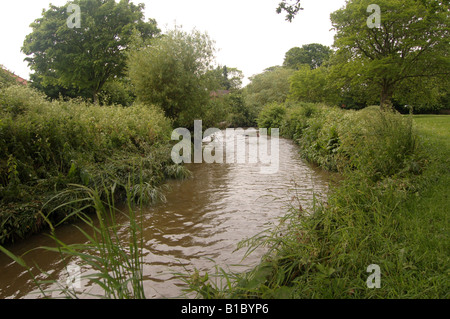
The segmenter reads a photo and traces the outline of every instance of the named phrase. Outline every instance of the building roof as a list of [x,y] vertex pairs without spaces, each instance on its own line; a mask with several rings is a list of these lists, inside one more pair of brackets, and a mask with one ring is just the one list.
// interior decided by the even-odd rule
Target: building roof
[[15,78],[18,83],[24,85],[28,85],[28,81],[24,79],[17,75],[16,75],[12,72],[8,70],[4,67],[1,65],[0,64],[1,69],[5,71],[7,73],[12,77]]
[[232,92],[228,90],[217,90],[219,91],[214,91],[210,93],[210,96],[215,98],[220,97],[226,95],[227,95]]

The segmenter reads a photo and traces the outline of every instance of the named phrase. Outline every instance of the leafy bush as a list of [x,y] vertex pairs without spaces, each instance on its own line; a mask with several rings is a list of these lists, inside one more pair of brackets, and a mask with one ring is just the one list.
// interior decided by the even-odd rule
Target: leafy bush
[[282,136],[296,140],[301,136],[303,131],[307,126],[308,119],[315,114],[318,110],[317,105],[312,103],[298,103],[293,105],[288,105],[287,112],[284,124],[281,131]]
[[309,161],[319,165],[328,170],[335,171],[358,170],[376,180],[382,177],[391,176],[406,170],[418,171],[422,160],[419,154],[417,138],[412,123],[412,119],[393,112],[381,111],[379,107],[369,107],[359,111],[352,111],[305,103],[286,106],[278,104],[267,105],[260,114],[258,120],[259,126],[269,128],[280,127],[282,136],[294,139],[300,146],[302,156]]
[[8,72],[4,69],[2,65],[0,65],[0,87],[5,87],[13,85],[18,83],[17,82],[16,79]]
[[[48,102],[40,93],[25,87],[11,86],[0,91],[0,242],[23,236],[26,232],[23,228],[37,229],[26,219],[33,218],[35,223],[39,225],[36,206],[51,213],[56,220],[72,209],[53,209],[73,199],[74,193],[70,193],[71,198],[67,198],[65,191],[69,184],[80,184],[94,188],[117,185],[115,194],[119,197],[125,194],[125,185],[130,181],[132,185],[146,183],[156,189],[165,178],[183,175],[179,169],[165,169],[172,164],[170,157],[170,146],[171,122],[165,118],[162,111],[156,107],[138,104],[125,108],[118,106],[97,106],[76,100]],[[18,211],[28,211],[23,214]]]
[[286,112],[286,107],[282,104],[277,103],[273,103],[265,106],[262,111],[261,111],[257,120],[258,126],[261,128],[268,128],[266,129],[275,128],[281,128],[284,124]]
[[420,160],[420,153],[418,150],[419,144],[413,127],[412,118],[403,116],[397,113],[380,111],[378,107],[370,107],[356,113],[346,121],[345,128],[341,129],[342,133],[340,135],[341,145],[339,151],[342,155],[343,162],[340,164],[342,168],[349,165],[376,180],[399,173],[405,169],[414,170],[417,174]]

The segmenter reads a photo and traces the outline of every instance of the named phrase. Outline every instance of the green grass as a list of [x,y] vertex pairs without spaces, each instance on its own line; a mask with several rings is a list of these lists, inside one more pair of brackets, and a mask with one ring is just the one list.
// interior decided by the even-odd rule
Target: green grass
[[414,120],[422,135],[431,142],[435,144],[441,150],[445,152],[450,152],[450,115],[414,115]]

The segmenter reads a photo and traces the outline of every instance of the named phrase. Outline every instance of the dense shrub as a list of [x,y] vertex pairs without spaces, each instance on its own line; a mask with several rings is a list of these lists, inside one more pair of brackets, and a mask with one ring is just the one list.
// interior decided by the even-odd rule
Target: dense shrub
[[[118,106],[97,106],[74,100],[68,101],[47,101],[40,93],[24,87],[12,86],[0,91],[0,243],[18,236],[22,237],[26,232],[23,228],[36,230],[39,217],[37,213],[40,209],[49,212],[54,208],[70,201],[70,196],[77,198],[76,194],[68,192],[42,207],[49,199],[69,188],[68,184],[81,184],[91,187],[116,187],[116,196],[122,196],[125,192],[125,185],[129,182],[133,185],[143,182],[154,189],[176,169],[166,169],[173,164],[170,159],[170,145],[171,123],[158,108],[139,104],[126,108]],[[57,219],[59,215],[67,213],[63,208],[51,214]]]
[[286,113],[286,107],[282,104],[277,103],[273,103],[265,106],[260,113],[257,122],[259,127],[268,129],[273,128],[281,128],[284,122]]
[[393,112],[385,112],[374,106],[358,111],[353,111],[312,104],[303,103],[289,106],[274,104],[266,106],[260,114],[258,121],[259,127],[270,128],[281,128],[281,135],[295,140],[300,145],[302,157],[328,170],[343,172],[347,170],[358,170],[376,180],[382,177],[391,176],[404,170],[419,171],[421,159],[417,155],[418,142],[412,124],[412,119]]

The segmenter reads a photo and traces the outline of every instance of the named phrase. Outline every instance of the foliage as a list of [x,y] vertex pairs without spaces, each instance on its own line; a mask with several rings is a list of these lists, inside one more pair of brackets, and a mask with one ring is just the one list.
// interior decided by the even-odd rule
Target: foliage
[[242,127],[240,128],[248,127],[252,127],[256,125],[256,121],[257,115],[254,109],[249,108],[246,104],[244,94],[242,91],[238,91],[232,93],[226,97],[226,103],[228,103],[230,110],[230,112],[228,120],[232,127]]
[[271,128],[279,128],[283,125],[286,112],[286,107],[282,104],[277,103],[273,103],[265,106],[259,115],[257,121],[259,126],[257,127],[270,129]]
[[347,2],[345,7],[335,12],[331,16],[333,26],[337,33],[334,45],[337,49],[337,55],[341,59],[339,73],[351,79],[352,85],[368,85],[376,87],[379,93],[382,107],[389,105],[399,86],[407,79],[421,78],[427,80],[436,77],[444,78],[449,75],[450,65],[448,35],[450,31],[448,21],[448,5],[431,0],[423,1],[409,0],[405,1],[395,0],[383,0],[377,2],[381,9],[381,23],[380,28],[370,28],[367,23],[369,16],[367,9],[372,2],[368,0],[353,0]]
[[321,44],[314,43],[312,44],[303,45],[300,49],[299,47],[295,47],[289,50],[285,55],[285,59],[283,65],[285,67],[294,69],[298,70],[302,64],[306,64],[310,66],[311,69],[316,69],[323,65],[330,57],[332,50],[328,47]]
[[299,13],[299,11],[303,10],[303,8],[301,8],[300,0],[282,0],[276,10],[278,14],[282,13],[284,10],[286,13],[286,21],[292,22],[293,18]]
[[393,98],[394,104],[398,111],[405,113],[412,111],[416,114],[427,113],[437,113],[443,109],[450,109],[450,81],[448,77],[443,79],[436,78],[426,79],[420,79],[418,78],[405,80],[398,88]]
[[52,100],[56,100],[61,98],[66,99],[70,99],[81,98],[86,101],[91,100],[92,98],[92,92],[88,89],[80,89],[72,85],[63,86],[56,84],[50,84],[44,83],[44,79],[36,73],[32,73],[30,76],[30,87],[36,89],[41,92],[45,94],[48,98]]
[[[0,242],[10,241],[38,230],[42,227],[42,220],[37,213],[49,199],[55,197],[45,208],[46,212],[55,210],[51,216],[53,222],[67,215],[67,209],[54,209],[66,202],[73,200],[74,193],[65,192],[69,184],[76,183],[94,188],[104,184],[109,187],[115,184],[125,185],[131,173],[140,171],[150,195],[166,178],[171,178],[177,170],[167,168],[173,164],[170,158],[170,146],[171,122],[164,117],[161,110],[155,107],[138,104],[125,108],[118,106],[95,106],[77,100],[48,102],[42,94],[28,88],[17,86],[12,86],[0,91],[0,199],[1,203],[0,216]],[[125,189],[118,186],[115,193],[119,197],[124,195]],[[140,184],[140,180],[131,180],[132,185]]]
[[176,126],[191,128],[195,119],[201,119],[210,98],[210,92],[217,88],[217,83],[213,75],[212,68],[214,49],[213,43],[207,34],[203,34],[197,31],[187,33],[178,28],[170,31],[162,37],[154,39],[146,46],[134,49],[129,55],[129,76],[135,88],[136,94],[139,100],[145,103],[158,105],[163,109],[167,117],[174,120]]
[[338,101],[339,92],[331,85],[329,69],[325,67],[320,67],[312,70],[308,65],[301,65],[290,79],[291,86],[290,89],[289,100],[316,103],[328,103],[332,104]]
[[212,71],[217,79],[219,89],[229,91],[235,91],[241,89],[242,83],[244,76],[242,71],[235,68],[230,68],[226,66],[219,66]]
[[[118,210],[114,204],[114,197],[115,187],[109,189],[105,188],[101,192],[81,185],[74,185],[69,191],[82,195],[78,201],[84,202],[86,208],[90,208],[96,214],[86,214],[81,210],[74,210],[71,214],[76,214],[80,220],[86,224],[90,231],[86,231],[76,225],[74,231],[80,231],[86,239],[86,243],[67,244],[58,239],[55,233],[56,226],[45,215],[41,213],[51,230],[50,238],[54,240],[56,247],[40,247],[35,249],[59,254],[68,274],[70,265],[76,258],[76,263],[81,272],[84,267],[88,267],[92,270],[90,274],[80,275],[80,280],[88,280],[90,285],[95,284],[102,288],[104,295],[95,295],[88,293],[83,297],[91,297],[113,299],[144,299],[142,248],[141,224],[142,220],[138,217],[141,207],[134,202],[132,193],[128,192],[127,197],[127,213]],[[1,245],[0,250],[20,265],[25,268],[40,291],[42,298],[70,298],[75,299],[79,298],[81,293],[75,289],[63,284],[60,280],[41,280],[34,273],[21,256],[14,255]],[[118,214],[124,214],[129,218],[126,227],[117,223],[116,219]],[[63,203],[69,207],[73,207],[76,201]],[[40,274],[51,279],[51,274],[44,272]],[[46,288],[49,284],[57,287],[50,290]],[[123,230],[126,229],[127,241],[123,237]],[[105,200],[100,194],[107,194]],[[128,184],[124,189],[131,189]]]
[[81,12],[81,27],[69,28],[67,21],[69,17],[67,13],[69,3],[60,7],[51,5],[49,9],[43,12],[41,17],[31,24],[33,31],[26,37],[22,50],[28,56],[27,60],[30,66],[42,80],[42,86],[52,85],[81,90],[88,90],[97,104],[98,94],[106,83],[112,78],[123,76],[126,62],[126,52],[131,42],[134,28],[138,30],[144,39],[152,38],[160,32],[154,20],[144,21],[143,4],[135,5],[127,0],[122,0],[117,3],[113,0],[75,0],[72,4],[79,5]]
[[[130,106],[136,100],[129,78],[123,77],[108,80],[98,94],[98,103],[101,105],[106,105],[119,104],[123,106]],[[66,100],[80,98],[87,102],[91,100],[92,95],[89,89],[79,89],[73,86],[64,87],[56,84],[43,85],[43,79],[35,73],[30,75],[31,81],[30,86],[44,93],[51,100],[65,99]]]
[[106,83],[102,90],[99,94],[99,101],[101,105],[111,105],[115,104],[125,106],[130,106],[134,103],[136,98],[133,92],[131,82],[128,78],[124,77],[110,80]]
[[290,88],[289,78],[293,75],[294,70],[277,66],[277,67],[268,68],[263,73],[250,77],[251,83],[247,85],[245,89],[244,88],[245,103],[249,109],[253,114],[259,114],[263,107],[271,103],[284,103],[288,96]]
[[[336,108],[332,108],[310,104],[300,104],[291,106],[284,119],[280,121],[280,116],[276,114],[269,116],[278,125],[283,122],[281,134],[289,138],[293,138],[298,142],[303,157],[309,161],[317,164],[326,169],[342,172],[356,170],[375,180],[393,175],[404,170],[415,170],[418,164],[412,164],[406,159],[417,153],[417,139],[412,126],[411,119],[406,119],[399,114],[382,112],[376,107],[370,107],[357,112],[346,111]],[[270,124],[270,118],[264,121]]]
[[0,66],[0,88],[6,86],[17,84],[16,80],[1,64]]

